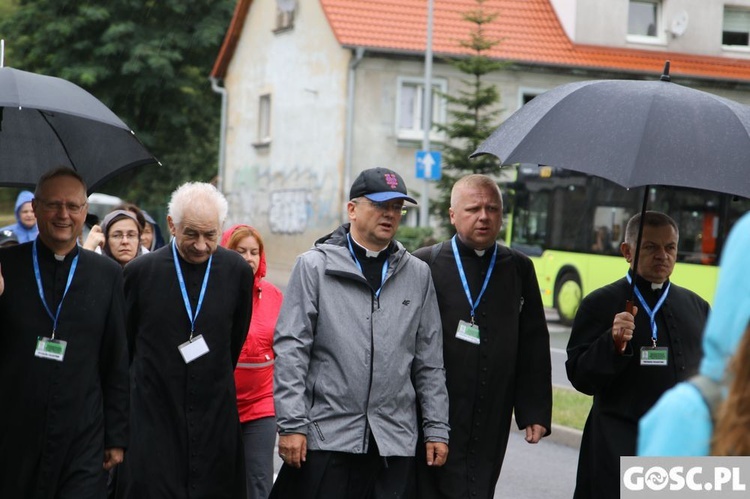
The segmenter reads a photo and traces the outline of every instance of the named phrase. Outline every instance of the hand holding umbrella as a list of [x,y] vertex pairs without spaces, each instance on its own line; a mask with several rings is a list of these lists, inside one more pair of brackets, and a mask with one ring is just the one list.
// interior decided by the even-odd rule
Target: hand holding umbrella
[[622,354],[627,346],[627,344],[633,337],[635,327],[635,323],[634,319],[637,314],[638,310],[637,306],[632,305],[632,310],[626,310],[615,315],[612,328],[612,335],[617,353]]

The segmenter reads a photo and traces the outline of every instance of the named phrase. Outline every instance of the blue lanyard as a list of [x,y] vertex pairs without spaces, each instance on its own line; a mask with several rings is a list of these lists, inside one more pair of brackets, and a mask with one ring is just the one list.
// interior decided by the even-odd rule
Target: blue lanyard
[[193,314],[192,309],[177,254],[176,245],[174,239],[172,241],[172,251],[177,275],[183,299],[188,316],[191,322],[191,327],[190,340],[192,341],[195,328],[195,322],[202,306],[208,282],[212,261],[212,255],[209,257],[207,267],[205,271],[201,289],[199,296],[195,314]]
[[32,248],[33,264],[35,276],[40,297],[46,311],[53,322],[53,327],[51,339],[54,340],[62,304],[67,293],[76,270],[79,256],[77,253],[73,260],[68,275],[66,286],[54,317],[45,299],[41,276],[38,259],[37,242],[35,239]]
[[483,295],[486,289],[495,265],[497,252],[497,244],[494,245],[494,249],[485,279],[479,294],[477,297],[476,302],[472,299],[471,294],[466,277],[459,254],[456,242],[456,236],[454,235],[451,241],[454,256],[462,284],[471,309],[471,323],[474,324],[475,310]]
[[[657,326],[655,320],[656,314],[663,304],[667,297],[671,286],[671,281],[663,291],[653,310],[651,310],[637,286],[634,287],[635,293],[650,319],[650,323],[652,331],[652,341],[654,346],[656,346],[657,338]],[[632,283],[632,279],[630,275],[626,273],[626,277],[629,283]]]
[[[375,297],[378,298],[383,286],[387,272],[389,264],[387,257],[383,265],[382,269],[381,278],[381,284],[379,288],[375,292]],[[354,252],[351,242],[351,236],[347,232],[347,237],[348,247],[351,254],[354,260],[356,265],[362,274],[364,274],[362,267]]]

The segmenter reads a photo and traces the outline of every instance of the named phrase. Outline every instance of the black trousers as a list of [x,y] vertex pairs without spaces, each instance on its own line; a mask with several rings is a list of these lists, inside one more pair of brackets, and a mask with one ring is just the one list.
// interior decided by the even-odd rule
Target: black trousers
[[414,499],[414,457],[381,457],[373,440],[371,439],[368,454],[356,454],[328,451],[308,451],[306,460],[299,469],[283,465],[268,499]]

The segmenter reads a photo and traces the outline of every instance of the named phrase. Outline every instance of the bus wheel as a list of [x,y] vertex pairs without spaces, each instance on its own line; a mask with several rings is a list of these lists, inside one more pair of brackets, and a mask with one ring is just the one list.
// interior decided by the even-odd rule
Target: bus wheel
[[565,325],[572,325],[574,318],[582,299],[582,290],[579,277],[573,272],[567,272],[562,275],[557,284],[556,289],[554,303],[560,319],[560,322]]

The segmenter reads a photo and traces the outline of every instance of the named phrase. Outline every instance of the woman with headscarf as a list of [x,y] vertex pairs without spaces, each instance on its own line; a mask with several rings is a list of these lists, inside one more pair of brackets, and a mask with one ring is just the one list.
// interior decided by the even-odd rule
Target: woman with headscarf
[[141,254],[142,250],[140,243],[141,228],[135,215],[131,211],[123,210],[115,210],[106,215],[101,224],[102,233],[104,236],[104,241],[102,247],[102,253],[113,259],[123,266]]
[[257,230],[247,225],[235,225],[223,233],[221,246],[238,252],[252,268],[255,278],[253,293],[253,313],[246,340],[241,352],[235,373],[238,410],[242,427],[246,466],[248,499],[267,499],[273,484],[273,460],[276,432],[276,426],[273,395],[273,334],[282,301],[282,293],[278,288],[263,279],[266,274],[266,260],[263,241]]
[[0,228],[0,230],[11,230],[16,237],[19,244],[35,240],[38,234],[38,230],[36,222],[36,218],[32,206],[32,202],[34,195],[28,191],[21,191],[18,196],[16,201],[15,208],[16,223]]

